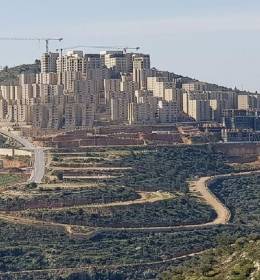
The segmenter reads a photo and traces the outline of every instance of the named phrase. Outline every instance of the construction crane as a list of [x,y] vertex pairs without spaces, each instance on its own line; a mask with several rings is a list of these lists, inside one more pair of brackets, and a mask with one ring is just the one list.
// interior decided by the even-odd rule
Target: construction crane
[[25,38],[9,37],[0,37],[0,40],[6,40],[23,41],[45,41],[46,49],[46,53],[50,52],[49,51],[49,41],[58,41],[60,42],[64,39],[62,38]]
[[124,54],[125,52],[126,54],[127,50],[132,50],[139,51],[140,49],[140,47],[130,47],[114,46],[95,46],[83,45],[79,45],[77,46],[69,47],[58,49],[55,50],[58,51],[60,50],[61,56],[63,51],[64,50],[77,49],[83,48],[100,49],[105,49],[122,50],[123,50]]

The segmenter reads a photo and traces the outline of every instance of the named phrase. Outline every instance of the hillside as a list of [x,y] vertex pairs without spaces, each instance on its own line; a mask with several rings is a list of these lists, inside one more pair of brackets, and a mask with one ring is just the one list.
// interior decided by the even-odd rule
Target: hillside
[[[17,81],[17,75],[18,75],[25,72],[28,73],[36,73],[40,72],[40,61],[35,59],[35,63],[31,64],[27,64],[17,65],[18,66],[7,68],[9,67],[4,67],[0,72],[0,85],[4,85],[15,84]],[[181,83],[191,83],[199,80],[190,77],[177,74],[173,73],[174,77]],[[229,90],[228,88],[221,86],[215,84],[207,83],[210,87],[216,90],[221,90],[226,91],[224,90]]]
[[17,66],[10,68],[6,67],[1,71],[0,72],[0,84],[3,85],[13,84],[16,83],[17,79],[17,75],[18,75],[25,72],[28,73],[36,73],[40,72],[40,66],[39,61],[35,61],[35,63],[33,64],[25,64]]
[[195,260],[187,263],[170,271],[163,273],[160,279],[167,280],[205,280],[209,279],[214,280],[223,280],[227,279],[232,280],[244,280],[248,279],[253,280],[260,280],[260,240],[247,240],[243,238],[239,238],[235,244],[228,246],[222,246],[216,249],[211,250]]

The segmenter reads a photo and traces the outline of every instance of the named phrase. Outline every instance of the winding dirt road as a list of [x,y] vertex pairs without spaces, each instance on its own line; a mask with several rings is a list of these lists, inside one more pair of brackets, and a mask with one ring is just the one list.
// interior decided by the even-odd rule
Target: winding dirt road
[[[115,228],[111,227],[99,228],[90,228],[86,226],[70,225],[51,222],[26,218],[19,216],[19,211],[12,214],[4,212],[0,212],[0,219],[2,219],[12,223],[26,225],[47,227],[60,229],[66,232],[70,235],[77,236],[77,230],[78,228],[80,237],[84,237],[84,232],[86,232],[85,236],[89,238],[89,232],[93,233],[93,231],[99,232],[110,231],[143,231],[164,232],[176,229],[200,228],[205,227],[222,224],[226,224],[229,222],[231,215],[229,209],[209,190],[208,185],[217,179],[238,176],[249,176],[255,174],[260,174],[260,171],[240,172],[242,173],[220,175],[209,177],[202,177],[195,181],[189,183],[191,193],[203,200],[213,208],[217,214],[215,219],[211,222],[200,224],[161,227],[143,227],[133,228],[129,227],[123,228]],[[82,208],[86,207],[97,208],[129,205],[150,203],[164,200],[173,199],[172,195],[168,193],[158,192],[150,193],[144,192],[139,194],[141,194],[141,198],[131,201],[115,202],[106,204],[82,205],[75,208]],[[64,210],[76,207],[63,207],[61,208],[56,208],[58,210]]]
[[203,177],[198,180],[198,181],[190,183],[190,192],[193,193],[202,199],[209,205],[214,209],[217,215],[215,220],[204,225],[210,226],[209,225],[227,224],[231,218],[231,214],[228,208],[210,191],[209,187],[208,187],[211,182],[212,184],[215,179],[216,181],[215,177]]
[[[40,227],[46,227],[64,231],[72,237],[75,238],[87,238],[94,235],[100,231],[135,231],[164,232],[176,229],[199,228],[228,223],[231,217],[229,209],[210,191],[208,186],[217,179],[242,176],[248,176],[260,174],[260,170],[256,171],[244,172],[233,174],[228,174],[209,177],[202,177],[195,181],[189,183],[190,192],[204,200],[207,203],[216,211],[217,217],[212,222],[201,224],[180,226],[162,227],[129,228],[91,228],[75,225],[69,225],[25,218],[18,216],[14,216],[4,212],[0,213],[0,219],[13,223],[18,224]],[[77,268],[58,268],[38,270],[27,270],[16,272],[6,272],[0,273],[0,279],[5,279],[1,277],[28,274],[47,273],[80,272],[95,268],[101,268],[99,265],[90,265]],[[149,266],[160,265],[173,262],[173,261],[187,258],[203,254],[205,251],[195,252],[181,256],[172,258],[167,260],[152,262],[136,263],[117,265],[102,266],[102,268],[112,269],[127,267]],[[135,201],[127,202],[118,202],[109,204],[110,206],[125,205],[125,203],[134,204],[146,203],[152,196],[148,196],[148,193],[143,193],[141,198]],[[160,198],[162,200],[167,198],[164,193],[156,193],[161,195],[153,198],[153,202]],[[106,207],[102,204],[96,207]],[[169,195],[167,199],[170,199]]]
[[[204,200],[217,212],[217,218],[213,221],[208,223],[200,224],[178,226],[160,227],[147,227],[133,228],[129,227],[125,228],[115,228],[111,227],[101,228],[90,228],[86,226],[71,225],[51,222],[22,217],[21,215],[22,211],[12,213],[0,212],[0,219],[4,220],[11,223],[40,227],[48,227],[66,232],[70,237],[89,237],[90,233],[103,231],[137,231],[166,232],[170,230],[177,229],[198,228],[202,227],[228,223],[230,216],[229,210],[209,191],[208,186],[209,183],[216,179],[216,177],[202,177],[196,181],[190,182],[190,191]],[[106,204],[82,205],[75,208],[96,208],[121,206],[150,203],[165,200],[172,199],[173,195],[169,193],[159,192],[147,193],[149,192],[140,192],[141,198],[131,201],[115,202]],[[72,209],[76,207],[62,207],[60,208],[52,208],[53,211]],[[222,175],[222,177],[226,177],[229,175]],[[41,210],[46,210],[50,208],[45,208]]]

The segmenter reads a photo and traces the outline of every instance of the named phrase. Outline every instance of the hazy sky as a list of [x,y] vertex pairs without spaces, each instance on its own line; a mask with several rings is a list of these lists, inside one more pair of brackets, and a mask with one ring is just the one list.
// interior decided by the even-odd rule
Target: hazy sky
[[[117,0],[76,0],[72,1],[64,0],[0,0],[1,7],[0,14],[0,37],[64,37],[64,41],[61,45],[52,42],[51,47],[54,51],[58,46],[67,47],[78,45],[110,45],[141,46],[142,51],[151,54],[152,65],[160,69],[165,70],[232,87],[236,87],[252,90],[260,90],[260,0],[131,0],[127,1]],[[25,41],[0,41],[0,65],[11,65],[33,62],[44,50],[44,43]],[[96,50],[89,50],[90,53]]]

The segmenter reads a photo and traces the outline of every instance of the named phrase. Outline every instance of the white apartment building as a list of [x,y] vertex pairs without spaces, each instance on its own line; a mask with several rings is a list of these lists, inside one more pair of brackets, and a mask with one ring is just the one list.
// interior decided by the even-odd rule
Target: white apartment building
[[45,73],[56,72],[57,70],[57,60],[60,54],[56,53],[48,52],[50,53],[44,53],[41,58],[41,73]]
[[57,60],[57,71],[58,73],[62,72],[79,72],[84,73],[85,63],[85,61],[83,55],[83,51],[68,51],[66,55],[64,55],[61,57],[59,56]]
[[210,121],[211,119],[210,101],[208,100],[203,100],[193,99],[188,101],[188,115],[197,121]]
[[161,98],[164,100],[170,101],[175,100],[175,102],[177,98],[176,95],[176,91],[175,84],[174,82],[170,82],[166,79],[162,77],[147,77],[147,88],[148,90],[153,92],[154,96]]

